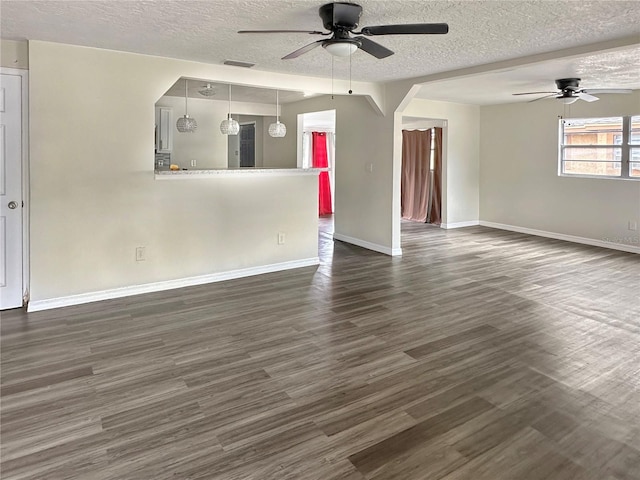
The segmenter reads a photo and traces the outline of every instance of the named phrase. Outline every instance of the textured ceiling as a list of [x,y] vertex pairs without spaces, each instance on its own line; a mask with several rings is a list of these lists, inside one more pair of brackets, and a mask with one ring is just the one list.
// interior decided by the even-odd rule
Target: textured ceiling
[[[190,79],[188,84],[189,98],[195,98],[217,100],[223,100],[225,101],[229,99],[228,84],[204,80],[193,79]],[[237,101],[267,104],[276,104],[276,90],[264,88],[259,88],[232,84],[231,99]],[[278,97],[279,103],[284,104],[301,100],[312,95],[306,95],[301,90],[300,92],[284,90],[278,90]],[[181,97],[185,97],[185,79],[181,78],[169,88],[165,95]],[[210,85],[215,94],[211,96],[203,96],[198,92],[208,85]]]
[[[320,47],[295,60],[282,61],[281,57],[319,37],[303,34],[239,35],[237,29],[321,29],[322,23],[316,12],[322,1],[305,0],[109,1],[62,1],[2,0],[1,30],[3,38],[41,40],[155,55],[218,64],[227,59],[255,62],[257,69],[327,77],[331,75],[331,56]],[[633,35],[640,34],[640,3],[636,1],[515,0],[509,1],[466,0],[462,1],[432,0],[359,0],[364,9],[361,26],[395,23],[446,22],[451,26],[449,35],[407,35],[376,37],[378,41],[397,53],[381,61],[360,51],[352,57],[352,76],[355,80],[384,81],[425,75]],[[347,78],[349,74],[349,59],[336,59],[334,69],[336,78]]]
[[575,77],[581,78],[580,87],[587,89],[611,88],[640,89],[640,45],[597,53],[537,62],[529,65],[456,78],[452,78],[423,85],[416,95],[419,98],[483,105],[529,101],[544,95],[514,96],[512,93],[545,91],[556,92],[555,79]]

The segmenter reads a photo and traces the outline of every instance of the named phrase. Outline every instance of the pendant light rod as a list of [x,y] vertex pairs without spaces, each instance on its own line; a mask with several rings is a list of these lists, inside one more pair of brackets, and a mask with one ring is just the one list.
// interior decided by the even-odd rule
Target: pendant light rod
[[276,90],[276,119],[278,123],[279,121],[279,90]]
[[185,115],[188,115],[188,79],[185,79]]

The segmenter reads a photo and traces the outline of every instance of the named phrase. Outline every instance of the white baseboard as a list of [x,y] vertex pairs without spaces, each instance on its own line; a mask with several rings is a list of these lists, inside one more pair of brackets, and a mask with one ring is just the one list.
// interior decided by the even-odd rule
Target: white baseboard
[[444,229],[453,229],[480,225],[480,222],[476,220],[472,221],[470,221],[451,223],[447,224],[443,223],[439,226]]
[[634,253],[640,254],[640,247],[594,239],[583,237],[552,232],[544,231],[529,228],[484,221],[480,220],[479,224],[483,226],[504,230],[561,240],[571,242],[583,244]]
[[402,252],[401,248],[391,248],[356,238],[336,233],[334,233],[333,236],[334,240],[337,240],[359,246],[363,248],[371,250],[388,255],[393,256],[401,256]]
[[319,265],[319,257],[314,257],[306,259],[284,262],[262,266],[254,267],[198,276],[112,289],[49,299],[32,301],[28,305],[28,312],[32,312],[104,300],[120,298],[129,296],[211,283],[297,268]]

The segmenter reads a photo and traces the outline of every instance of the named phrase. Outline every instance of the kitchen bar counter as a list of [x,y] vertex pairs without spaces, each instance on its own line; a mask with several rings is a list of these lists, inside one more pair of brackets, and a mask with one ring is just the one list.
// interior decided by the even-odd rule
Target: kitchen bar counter
[[328,169],[316,168],[248,168],[211,169],[203,169],[181,170],[174,171],[166,170],[155,170],[155,180],[199,179],[226,176],[277,176],[310,175],[316,175]]

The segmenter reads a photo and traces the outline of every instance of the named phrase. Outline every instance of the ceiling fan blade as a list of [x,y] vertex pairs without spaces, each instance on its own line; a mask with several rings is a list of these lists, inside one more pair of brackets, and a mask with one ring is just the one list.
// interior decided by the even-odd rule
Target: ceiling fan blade
[[558,92],[550,92],[547,91],[543,92],[533,92],[517,93],[511,94],[516,96],[521,95],[541,94],[555,94]]
[[530,103],[545,99],[553,97],[555,97],[559,94],[555,93],[551,93],[553,94],[543,96],[529,101],[528,103]]
[[412,24],[390,25],[363,27],[359,33],[367,36],[376,35],[418,34],[446,34],[449,30],[448,24],[444,23],[426,23],[422,24]]
[[369,39],[365,37],[359,36],[353,38],[360,42],[360,49],[367,53],[368,53],[379,59],[382,59],[390,56],[395,53],[380,44]]
[[311,31],[303,30],[241,30],[236,33],[243,34],[248,34],[263,33],[302,33],[311,34],[326,35],[330,35],[332,32]]
[[589,94],[583,91],[584,92],[579,92],[575,95],[578,97],[582,100],[589,102],[593,102],[599,100],[599,98]]
[[308,52],[321,45],[321,44],[327,40],[319,40],[303,47],[283,57],[282,56],[282,60],[293,59],[298,57]]
[[582,91],[583,93],[594,94],[628,94],[632,93],[632,89],[583,89]]

